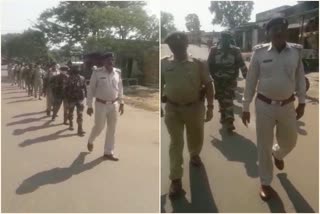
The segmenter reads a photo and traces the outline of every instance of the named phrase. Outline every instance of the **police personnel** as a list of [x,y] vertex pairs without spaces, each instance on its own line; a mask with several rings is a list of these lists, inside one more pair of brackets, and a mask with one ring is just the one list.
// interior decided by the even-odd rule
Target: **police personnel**
[[[181,32],[176,32],[169,35],[165,40],[174,56],[162,58],[161,65],[161,76],[162,100],[166,102],[165,111],[165,121],[170,137],[170,146],[169,150],[170,164],[170,177],[171,183],[169,192],[169,196],[174,199],[183,193],[181,178],[183,173],[183,167],[184,127],[186,127],[187,141],[190,157],[190,165],[197,167],[203,165],[199,155],[201,151],[203,143],[204,127],[204,122],[212,120],[213,114],[213,89],[212,80],[208,71],[206,64],[197,59],[190,57],[187,52],[188,42],[187,35]],[[204,99],[205,95],[207,99],[207,112],[205,112]]]
[[121,116],[124,112],[123,93],[123,88],[121,74],[121,70],[114,67],[114,60],[113,53],[109,52],[102,56],[101,57],[102,62],[103,60],[104,67],[97,68],[92,74],[90,79],[90,83],[88,91],[87,104],[88,105],[87,114],[91,116],[93,112],[93,97],[95,97],[95,112],[94,125],[92,129],[91,133],[89,137],[87,146],[90,153],[93,149],[93,143],[96,138],[101,132],[105,128],[105,123],[107,120],[107,131],[105,141],[104,154],[104,158],[115,161],[120,160],[114,155],[115,135],[117,120],[117,109],[120,113]]
[[52,120],[56,120],[55,119],[60,108],[62,103],[63,103],[63,120],[65,125],[68,125],[67,120],[68,122],[68,104],[67,100],[65,96],[65,89],[67,81],[69,77],[68,73],[69,69],[70,68],[66,66],[62,66],[61,68],[60,66],[60,73],[57,75],[53,76],[50,83],[52,88],[53,100],[53,111]]
[[70,75],[68,79],[66,84],[65,93],[68,104],[68,109],[69,129],[73,131],[73,113],[76,106],[77,110],[77,116],[78,132],[77,132],[79,136],[83,136],[85,132],[83,130],[83,116],[84,104],[84,100],[87,95],[86,85],[84,77],[79,74],[80,72],[78,68],[74,66],[71,66]]
[[[296,145],[297,139],[297,120],[304,115],[306,90],[303,65],[301,61],[301,51],[302,47],[300,45],[286,42],[288,22],[285,18],[277,17],[270,20],[266,26],[266,32],[272,42],[255,46],[248,72],[244,94],[243,103],[243,111],[242,120],[246,126],[250,121],[249,105],[254,97],[257,86],[257,96],[255,101],[256,113],[256,127],[259,170],[261,186],[260,191],[260,196],[263,200],[267,200],[274,196],[274,190],[270,187],[273,177],[273,168],[272,157],[273,157],[275,165],[279,170],[283,170],[284,166],[284,159]],[[299,103],[297,108],[294,107],[295,91],[297,95]],[[276,135],[277,143],[273,146],[274,128],[276,128]]]
[[227,129],[228,133],[231,134],[235,128],[233,122],[234,122],[233,101],[235,97],[235,92],[237,85],[237,78],[239,75],[239,69],[241,69],[242,75],[245,79],[247,74],[247,68],[244,62],[239,48],[231,44],[232,42],[232,35],[228,32],[221,32],[221,39],[217,45],[211,48],[210,53],[208,58],[208,62],[209,70],[211,75],[214,80],[215,92],[215,97],[219,103],[219,110],[221,115],[220,119],[220,123],[224,125]]

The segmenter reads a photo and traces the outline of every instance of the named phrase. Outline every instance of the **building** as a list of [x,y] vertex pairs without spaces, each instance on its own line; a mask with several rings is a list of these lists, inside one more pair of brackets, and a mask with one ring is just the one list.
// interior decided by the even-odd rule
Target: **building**
[[319,28],[318,30],[319,8],[319,1],[310,1],[308,2],[298,2],[298,4],[293,6],[283,6],[256,14],[256,22],[251,22],[240,26],[235,29],[234,30],[235,39],[238,46],[244,51],[251,51],[252,47],[257,44],[267,42],[268,40],[267,36],[266,36],[264,27],[267,22],[271,18],[275,16],[282,16],[288,19],[289,23],[288,30],[289,30],[288,39],[289,42],[298,43],[302,44],[306,49],[318,49],[318,36]]

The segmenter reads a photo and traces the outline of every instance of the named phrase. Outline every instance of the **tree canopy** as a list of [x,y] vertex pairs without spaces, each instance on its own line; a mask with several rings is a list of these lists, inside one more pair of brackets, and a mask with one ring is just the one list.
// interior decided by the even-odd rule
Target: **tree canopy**
[[171,14],[170,13],[161,11],[161,38],[163,39],[169,34],[177,30],[174,24],[174,16]]
[[185,19],[186,21],[186,27],[188,31],[193,32],[200,32],[200,27],[201,27],[199,18],[197,14],[193,13],[192,14],[188,14]]
[[253,9],[253,1],[212,1],[209,8],[210,12],[214,14],[214,18],[212,21],[213,25],[218,24],[222,26],[226,27],[230,29],[234,28],[248,22],[250,19],[251,13]]

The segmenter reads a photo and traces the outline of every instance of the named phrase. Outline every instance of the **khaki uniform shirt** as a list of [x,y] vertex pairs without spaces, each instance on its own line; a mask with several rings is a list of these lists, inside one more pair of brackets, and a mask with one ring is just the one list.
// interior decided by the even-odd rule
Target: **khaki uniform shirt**
[[165,95],[170,101],[181,104],[185,104],[195,102],[200,100],[200,91],[203,85],[205,85],[212,81],[212,79],[210,75],[206,64],[194,58],[189,57],[184,61],[175,61],[172,55],[171,57],[166,57],[161,60],[161,87]]
[[285,48],[279,53],[271,43],[264,44],[255,46],[249,68],[249,71],[246,80],[246,84],[243,101],[243,111],[249,111],[249,105],[253,98],[256,91],[273,100],[284,100],[289,98],[296,91],[299,103],[305,103],[306,89],[303,65],[301,59],[301,52],[302,46],[294,43],[287,43]]

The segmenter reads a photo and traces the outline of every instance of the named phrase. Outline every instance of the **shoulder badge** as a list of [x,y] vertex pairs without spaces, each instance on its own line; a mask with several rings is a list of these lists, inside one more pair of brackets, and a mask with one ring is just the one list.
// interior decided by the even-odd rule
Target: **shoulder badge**
[[269,47],[270,43],[266,43],[262,44],[259,44],[253,47],[252,50],[254,51],[264,48]]
[[288,43],[290,47],[292,47],[298,49],[303,49],[303,46],[299,44],[295,43]]

